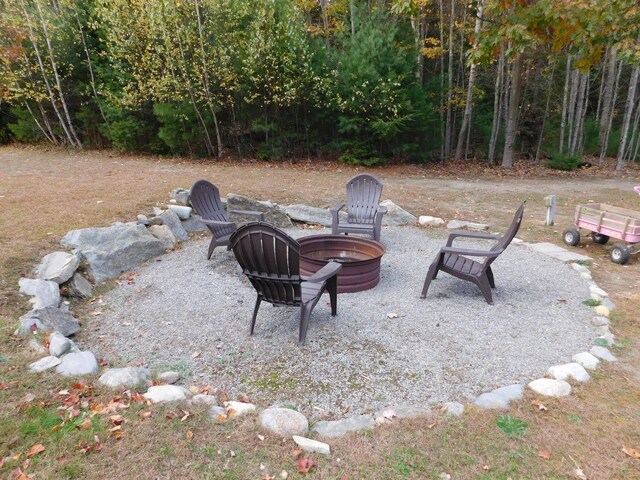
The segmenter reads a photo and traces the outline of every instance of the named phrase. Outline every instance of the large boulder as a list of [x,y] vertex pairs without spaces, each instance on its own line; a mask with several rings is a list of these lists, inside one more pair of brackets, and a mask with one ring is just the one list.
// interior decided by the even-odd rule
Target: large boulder
[[21,278],[19,281],[20,293],[32,296],[34,298],[30,299],[34,309],[40,309],[48,307],[57,307],[60,305],[61,297],[58,283],[51,281],[39,279],[33,279]]
[[259,420],[262,427],[279,436],[284,437],[288,437],[294,435],[302,436],[308,434],[308,420],[303,414],[292,409],[276,407],[272,407],[260,412]]
[[207,226],[203,223],[200,216],[196,215],[192,215],[187,219],[182,221],[182,225],[184,229],[188,232],[200,232],[208,230]]
[[36,268],[37,276],[40,279],[53,281],[59,284],[63,283],[70,279],[78,267],[81,260],[75,255],[64,252],[54,252],[45,256]]
[[65,376],[86,375],[97,373],[99,369],[98,363],[93,353],[89,351],[85,351],[81,352],[75,352],[69,353],[61,357],[61,363],[56,368],[56,372]]
[[80,322],[68,312],[54,307],[47,307],[42,309],[34,310],[20,317],[21,326],[15,331],[16,335],[26,335],[30,333],[35,329],[44,332],[50,332],[57,331],[66,337],[74,334],[80,330]]
[[117,223],[109,227],[99,228],[90,228],[71,231],[60,240],[63,245],[77,249],[86,260],[89,265],[88,272],[96,282],[101,282],[118,276],[139,266],[141,262],[148,260],[164,253],[164,243],[151,235],[144,226],[133,223]]
[[114,368],[108,369],[100,376],[99,381],[102,384],[112,388],[118,388],[133,389],[146,387],[150,382],[150,372],[147,368],[139,367],[126,367],[122,368]]
[[286,214],[284,209],[279,206],[268,201],[259,201],[243,196],[230,193],[227,197],[227,210],[232,221],[241,222],[254,221],[255,217],[242,215],[232,212],[238,210],[264,212],[266,222],[281,228],[286,227],[290,227],[293,225],[290,218]]
[[[294,221],[310,224],[314,224],[331,227],[332,223],[332,216],[330,210],[301,204],[292,204],[284,207],[285,213]],[[346,220],[346,214],[342,211],[341,213]]]
[[406,225],[411,225],[417,222],[417,217],[403,209],[390,200],[385,200],[379,204],[387,209],[387,213],[382,218],[382,224],[391,226]]

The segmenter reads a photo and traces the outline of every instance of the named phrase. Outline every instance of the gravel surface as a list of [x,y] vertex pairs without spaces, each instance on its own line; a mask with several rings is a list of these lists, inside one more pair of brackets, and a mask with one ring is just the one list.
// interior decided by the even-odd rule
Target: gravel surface
[[[426,403],[435,404],[453,400],[465,402],[490,389],[513,383],[530,381],[543,375],[551,365],[569,362],[572,355],[589,348],[595,335],[590,323],[593,310],[581,303],[589,296],[588,284],[571,267],[519,245],[513,245],[493,263],[496,283],[493,306],[486,303],[477,286],[442,273],[433,281],[427,299],[419,298],[427,267],[445,240],[433,236],[444,233],[409,227],[384,228],[382,238],[388,250],[382,260],[382,279],[376,288],[365,292],[338,295],[338,315],[331,318],[328,300],[319,302],[312,314],[305,347],[297,347],[299,309],[262,304],[253,337],[247,334],[256,294],[239,271],[233,253],[219,247],[210,261],[205,260],[209,238],[188,241],[180,251],[172,252],[140,269],[130,285],[125,282],[103,296],[104,313],[87,321],[79,342],[116,366],[142,362],[155,370],[176,369],[185,374],[184,383],[210,384],[227,392],[232,399],[243,394],[264,407],[275,403],[293,405],[309,416],[361,413],[390,404]],[[320,232],[293,228],[287,231],[297,237]]]

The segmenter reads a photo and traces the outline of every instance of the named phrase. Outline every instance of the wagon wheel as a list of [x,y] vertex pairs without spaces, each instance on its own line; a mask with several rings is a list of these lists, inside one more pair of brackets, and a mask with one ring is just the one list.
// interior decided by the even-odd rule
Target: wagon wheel
[[563,239],[566,245],[575,246],[579,244],[580,240],[580,234],[578,230],[574,228],[569,228],[563,232]]
[[611,258],[612,262],[622,265],[626,264],[630,257],[630,250],[628,246],[620,243],[617,243],[613,245],[611,252]]
[[595,243],[603,245],[607,243],[610,238],[609,236],[602,234],[594,232],[591,235],[592,239]]

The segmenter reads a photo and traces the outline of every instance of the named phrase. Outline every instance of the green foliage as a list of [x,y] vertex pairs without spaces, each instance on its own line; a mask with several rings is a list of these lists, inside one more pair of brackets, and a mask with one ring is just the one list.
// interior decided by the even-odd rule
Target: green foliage
[[523,436],[526,432],[528,424],[522,420],[521,420],[508,414],[506,415],[500,415],[497,420],[497,424],[498,428],[508,435],[514,437]]
[[580,159],[576,156],[572,156],[566,155],[556,154],[548,160],[547,164],[550,168],[559,170],[570,171],[575,170],[581,163]]
[[601,305],[601,302],[597,300],[591,299],[587,299],[582,302],[585,306],[594,307]]
[[6,126],[16,141],[27,143],[34,143],[39,141],[43,137],[33,118],[30,114],[27,109],[17,108],[12,108],[10,111],[14,119]]
[[609,345],[608,341],[606,339],[602,338],[598,338],[594,339],[594,344],[598,346],[604,347],[608,347]]

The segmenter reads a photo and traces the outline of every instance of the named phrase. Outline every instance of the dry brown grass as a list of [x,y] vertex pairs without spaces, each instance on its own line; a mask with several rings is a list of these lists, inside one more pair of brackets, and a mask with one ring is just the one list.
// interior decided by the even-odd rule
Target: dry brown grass
[[[22,452],[21,460],[5,462],[0,471],[3,475],[19,467],[31,445],[42,442],[47,450],[32,460],[24,471],[40,478],[260,478],[287,470],[290,478],[297,478],[292,443],[269,435],[260,441],[255,416],[219,426],[209,423],[203,409],[193,409],[187,421],[165,419],[168,407],[153,407],[154,417],[142,421],[133,408],[126,412],[125,434],[121,440],[112,439],[106,419],[100,417],[88,432],[72,429],[60,437],[50,432],[49,420],[40,414],[55,415],[60,402],[57,391],[70,388],[72,381],[53,376],[24,374],[26,365],[32,360],[24,341],[9,337],[18,316],[27,310],[27,303],[16,294],[19,275],[27,275],[41,256],[58,248],[59,238],[71,229],[128,221],[166,199],[173,187],[187,187],[199,178],[208,178],[220,186],[223,194],[232,192],[283,203],[304,203],[327,207],[341,200],[345,182],[357,169],[333,163],[266,164],[249,161],[203,162],[33,148],[3,147],[0,151],[0,318],[1,345],[0,382],[6,386],[0,408],[0,458]],[[640,273],[637,258],[624,268],[610,263],[601,248],[585,244],[584,248],[595,258],[593,273],[597,283],[611,293],[619,308],[612,325],[623,344],[619,363],[603,367],[589,384],[576,386],[571,398],[543,401],[548,410],[543,412],[531,404],[531,393],[509,412],[529,424],[526,435],[511,439],[495,426],[499,413],[469,409],[461,419],[447,420],[436,412],[432,418],[397,423],[371,432],[331,441],[333,455],[328,458],[313,457],[319,463],[306,478],[437,478],[444,471],[456,478],[574,478],[577,465],[592,479],[640,478],[640,461],[622,453],[624,445],[640,450],[640,374],[637,367],[639,354]],[[558,232],[570,223],[575,204],[592,199],[640,210],[638,198],[629,188],[639,182],[635,171],[617,178],[600,168],[566,175],[529,167],[507,172],[472,163],[441,166],[394,166],[375,171],[385,182],[385,196],[415,213],[481,220],[503,228],[521,199],[530,199],[522,235],[526,239],[560,242]],[[557,228],[543,227],[543,197],[551,192],[560,195]],[[104,446],[100,453],[81,454],[76,445],[88,434],[99,436]],[[93,394],[94,401],[106,402],[115,394],[99,388]],[[25,395],[33,392],[35,409],[19,409]],[[549,451],[550,459],[538,457],[539,451]]]

